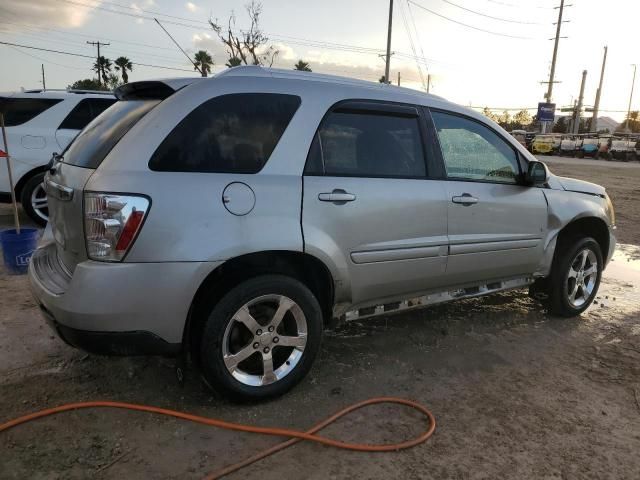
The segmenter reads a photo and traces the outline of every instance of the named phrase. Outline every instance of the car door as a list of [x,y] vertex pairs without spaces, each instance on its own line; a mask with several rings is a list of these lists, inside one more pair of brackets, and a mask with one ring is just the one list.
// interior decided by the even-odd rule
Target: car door
[[440,146],[446,179],[446,193],[448,200],[448,233],[450,245],[447,272],[448,284],[460,284],[525,275],[534,272],[542,256],[544,233],[547,227],[547,205],[542,189],[523,185],[519,158],[516,149],[498,133],[483,122],[461,115],[443,111],[431,110],[432,120]]
[[351,285],[347,288],[350,298],[335,298],[354,305],[427,290],[440,282],[445,271],[447,254],[447,205],[443,183],[429,179],[428,159],[435,155],[435,147],[427,142],[421,110],[411,106],[373,102],[342,102],[328,112],[319,127],[310,150],[303,180],[302,224],[306,251],[332,264]]

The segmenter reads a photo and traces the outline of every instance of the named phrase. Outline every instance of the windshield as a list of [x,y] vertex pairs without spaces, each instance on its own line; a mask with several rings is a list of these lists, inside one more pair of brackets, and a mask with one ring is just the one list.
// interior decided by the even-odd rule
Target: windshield
[[62,157],[61,162],[80,167],[95,169],[100,165],[106,156],[124,135],[147,113],[161,101],[119,101],[106,110],[85,127],[69,146]]

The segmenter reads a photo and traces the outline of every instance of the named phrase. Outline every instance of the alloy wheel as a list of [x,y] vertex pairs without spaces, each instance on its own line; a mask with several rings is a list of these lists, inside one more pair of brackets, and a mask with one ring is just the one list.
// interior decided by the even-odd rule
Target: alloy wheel
[[33,209],[37,216],[44,220],[46,222],[49,216],[47,195],[43,183],[41,183],[32,191],[30,201]]
[[598,263],[596,255],[591,249],[586,248],[578,252],[571,263],[567,276],[567,298],[570,305],[576,308],[579,308],[589,301],[597,282],[598,276]]
[[231,318],[225,329],[222,346],[223,361],[228,371],[237,381],[249,386],[262,386],[274,383],[290,374],[301,359],[307,342],[307,320],[300,306],[289,298],[283,295],[272,294],[258,297],[243,305]]

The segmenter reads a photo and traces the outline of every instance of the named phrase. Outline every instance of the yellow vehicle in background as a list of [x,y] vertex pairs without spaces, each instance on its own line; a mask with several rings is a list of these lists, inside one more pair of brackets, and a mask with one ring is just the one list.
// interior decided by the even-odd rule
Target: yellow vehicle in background
[[535,137],[531,145],[531,150],[533,154],[542,154],[551,155],[559,149],[562,136],[557,134],[540,134]]

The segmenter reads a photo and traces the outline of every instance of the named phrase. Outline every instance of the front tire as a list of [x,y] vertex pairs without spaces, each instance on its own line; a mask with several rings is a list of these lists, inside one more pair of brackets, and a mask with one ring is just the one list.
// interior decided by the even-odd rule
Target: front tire
[[44,227],[48,221],[48,206],[46,192],[44,186],[44,182],[45,172],[40,172],[31,177],[24,185],[21,192],[20,200],[23,208],[29,217],[37,224]]
[[596,296],[599,286],[604,265],[600,245],[592,237],[574,237],[566,239],[559,244],[548,281],[548,306],[551,313],[565,317],[571,317],[579,315],[588,308]]
[[213,389],[234,400],[243,401],[263,400],[281,395],[295,386],[309,371],[320,347],[323,326],[321,309],[317,300],[308,288],[298,280],[282,275],[262,275],[248,280],[238,285],[225,294],[209,313],[204,329],[200,346],[200,360],[204,379]]

